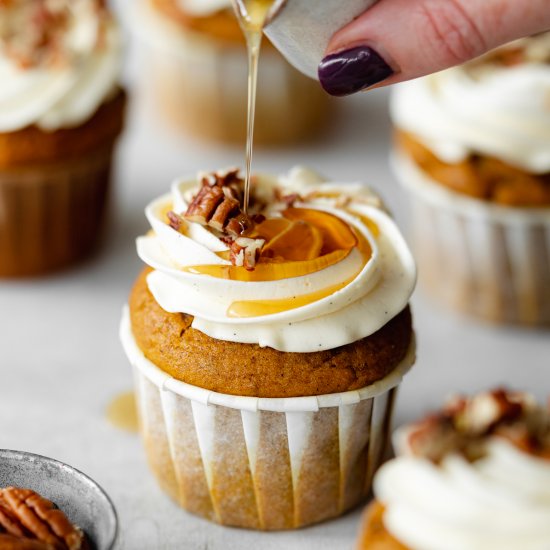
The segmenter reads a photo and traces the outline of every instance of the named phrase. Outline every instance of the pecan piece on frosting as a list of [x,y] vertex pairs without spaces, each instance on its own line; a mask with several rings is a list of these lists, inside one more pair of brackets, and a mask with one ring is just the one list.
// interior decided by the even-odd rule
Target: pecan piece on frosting
[[189,221],[198,223],[202,225],[207,225],[219,204],[223,201],[225,196],[221,187],[208,185],[203,185],[190,204],[184,216]]
[[[0,490],[0,532],[4,531],[21,542],[44,543],[43,548],[50,550],[82,550],[88,548],[84,534],[80,529],[72,524],[61,510],[57,509],[53,503],[31,490],[11,487]],[[40,548],[40,546],[28,544],[16,546],[13,548]]]
[[241,266],[248,270],[253,270],[260,256],[261,250],[265,242],[263,239],[255,239],[240,237],[232,243],[230,250],[231,263],[236,266]]
[[[238,169],[228,169],[230,170],[200,175],[201,187],[189,205],[183,217],[186,220],[210,227],[221,233],[223,237],[229,236],[233,240],[243,235],[254,227],[255,223],[254,218],[245,213],[241,207],[243,196],[243,181],[238,175]],[[174,221],[170,218],[171,226]]]

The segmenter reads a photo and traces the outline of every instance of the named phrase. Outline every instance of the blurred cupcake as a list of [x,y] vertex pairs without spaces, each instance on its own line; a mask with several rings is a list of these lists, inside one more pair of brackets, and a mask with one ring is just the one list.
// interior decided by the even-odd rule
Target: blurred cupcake
[[[143,73],[146,79],[145,86],[153,88],[156,103],[170,122],[184,129],[192,136],[225,142],[244,143],[246,136],[248,63],[243,34],[233,13],[231,0],[140,0],[135,29],[148,41],[148,69]],[[316,81],[307,78],[294,69],[265,39],[260,61],[256,115],[255,143],[267,145],[285,145],[316,137],[330,118],[331,101]]]
[[145,210],[154,232],[138,239],[138,254],[150,267],[136,281],[121,328],[122,342],[135,371],[141,426],[149,462],[163,489],[189,511],[226,525],[267,530],[296,528],[335,517],[357,504],[369,493],[372,474],[384,456],[396,388],[414,360],[415,348],[408,301],[415,282],[415,266],[405,243],[390,217],[381,208],[379,199],[360,185],[324,185],[311,173],[299,169],[286,178],[256,177],[249,215],[241,211],[243,183],[235,170],[174,183],[171,193],[155,201]]
[[543,34],[515,42],[466,65],[401,85],[394,93],[392,103],[393,120],[397,130],[395,167],[398,178],[412,194],[416,244],[424,286],[453,307],[493,321],[539,325],[550,323],[550,34]]
[[453,399],[441,412],[398,433],[399,456],[382,467],[374,480],[375,501],[367,510],[358,549],[381,550],[455,550],[497,548],[501,550],[535,550],[547,548],[550,539],[550,410],[540,407],[533,398],[525,394],[497,390],[467,398]]
[[87,255],[94,247],[99,237],[109,183],[111,160],[115,141],[122,128],[125,95],[118,85],[121,56],[121,41],[118,28],[102,0],[9,1],[0,3],[0,190],[0,276],[18,276],[42,274],[67,265]]

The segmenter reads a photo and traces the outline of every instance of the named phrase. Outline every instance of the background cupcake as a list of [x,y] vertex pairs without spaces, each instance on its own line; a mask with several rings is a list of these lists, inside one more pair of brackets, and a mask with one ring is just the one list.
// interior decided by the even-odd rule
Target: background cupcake
[[0,6],[0,209],[0,276],[34,275],[62,267],[88,254],[97,243],[109,184],[111,160],[115,140],[122,128],[125,95],[117,84],[121,59],[121,41],[116,23],[101,0],[76,0],[72,1],[33,1],[3,2]]
[[463,66],[400,85],[393,95],[392,114],[397,131],[395,167],[399,179],[412,194],[416,245],[426,288],[454,307],[494,321],[547,325],[550,321],[550,120],[550,33],[518,41]]
[[501,390],[497,390],[466,398],[456,398],[450,401],[442,411],[397,433],[399,456],[382,467],[375,479],[374,488],[377,501],[369,507],[358,548],[387,550],[416,548],[426,550],[445,547],[450,550],[470,548],[531,549],[544,548],[550,539],[550,527],[547,520],[550,509],[550,411],[542,407],[529,395]]
[[298,170],[284,180],[261,175],[256,181],[250,216],[243,213],[239,206],[243,183],[235,171],[204,175],[198,180],[175,182],[172,193],[153,202],[145,211],[155,233],[138,239],[138,254],[150,267],[136,282],[121,329],[123,345],[135,369],[141,425],[149,462],[163,489],[187,510],[223,524],[266,530],[295,528],[335,517],[357,504],[369,492],[372,475],[384,456],[397,384],[414,360],[414,340],[407,302],[414,286],[415,270],[409,251],[393,222],[381,208],[378,198],[360,186],[324,185],[311,173]]
[[[248,68],[244,38],[233,11],[231,0],[211,0],[198,2],[191,0],[140,0],[135,26],[136,32],[148,42],[148,63],[143,75],[145,87],[154,88],[155,102],[168,120],[185,129],[190,135],[227,142],[244,142],[246,135],[247,80]],[[259,144],[287,144],[316,137],[330,118],[330,99],[317,82],[305,77],[289,65],[265,39],[260,62],[256,117],[255,142]]]

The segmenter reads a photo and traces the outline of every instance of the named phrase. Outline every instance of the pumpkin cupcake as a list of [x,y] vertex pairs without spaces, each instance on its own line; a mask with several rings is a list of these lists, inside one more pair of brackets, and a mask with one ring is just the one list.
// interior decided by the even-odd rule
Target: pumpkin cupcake
[[137,278],[121,328],[122,342],[135,371],[142,432],[150,464],[163,489],[189,511],[226,525],[268,530],[296,528],[338,516],[361,501],[369,491],[371,478],[385,451],[396,388],[414,360],[414,339],[408,302],[415,280],[415,266],[403,238],[375,195],[361,185],[327,184],[309,171],[296,170],[283,179],[262,175],[255,178],[248,214],[242,208],[243,182],[235,169],[175,182],[171,193],[151,203],[146,211],[153,232],[138,239],[138,253],[149,267]]
[[467,398],[454,398],[441,412],[397,432],[398,457],[384,465],[377,474],[374,483],[375,501],[368,509],[364,519],[358,549],[379,550],[434,550],[442,548],[453,550],[497,548],[501,550],[531,550],[547,548],[550,537],[550,410],[543,408],[529,395],[501,390],[496,390]]
[[392,115],[397,130],[395,168],[399,179],[412,195],[416,246],[426,288],[452,307],[492,321],[533,325],[549,325],[550,318],[550,34],[542,34],[515,42],[468,64],[398,86],[392,98]]
[[118,85],[121,56],[121,37],[117,26],[102,0],[20,1],[0,2],[0,211],[0,276],[21,276],[42,274],[67,265],[87,255],[97,243],[107,195],[112,154],[115,141],[122,128],[125,94]]
[[[233,11],[231,0],[140,0],[136,15],[135,31],[147,41],[148,70],[144,71],[145,87],[153,89],[154,102],[172,124],[184,129],[190,136],[225,142],[243,143],[246,138],[248,61],[243,34]],[[255,143],[263,145],[285,145],[317,137],[330,118],[331,99],[322,90],[318,83],[302,75],[285,60],[266,39],[263,43],[259,73],[256,113]]]

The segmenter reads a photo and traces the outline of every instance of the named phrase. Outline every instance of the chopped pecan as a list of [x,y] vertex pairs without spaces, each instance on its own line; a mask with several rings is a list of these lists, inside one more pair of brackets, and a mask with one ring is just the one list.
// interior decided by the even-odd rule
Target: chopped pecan
[[[31,490],[11,487],[0,490],[0,499],[2,503],[2,521],[1,526],[5,529],[6,533],[24,540],[38,541],[45,544],[48,550],[81,550],[88,547],[83,532],[71,523],[63,512],[55,507],[53,503]],[[9,522],[6,522],[6,517],[9,517]]]
[[221,188],[216,186],[203,185],[189,206],[184,216],[187,220],[198,223],[202,225],[207,225],[216,209],[225,196]]
[[248,270],[253,270],[255,267],[260,256],[261,250],[265,242],[263,239],[253,239],[240,237],[235,240],[230,249],[230,254],[231,262],[236,266],[241,266]]
[[459,452],[472,461],[484,455],[488,437],[495,436],[506,438],[519,448],[543,458],[550,457],[550,412],[537,405],[526,395],[498,389],[493,391],[481,393],[470,398],[460,397],[453,398],[444,408],[442,412],[430,416],[413,426],[409,436],[409,443],[413,453],[437,463],[445,456],[453,452]]
[[235,199],[226,196],[217,207],[209,222],[209,225],[218,231],[223,232],[225,227],[234,212],[235,213],[239,208],[239,201]]
[[184,220],[181,216],[176,213],[170,210],[167,214],[167,219],[168,217],[170,227],[171,227],[177,231],[179,231],[183,224]]
[[243,194],[243,181],[238,176],[238,169],[231,169],[226,171],[200,175],[201,188],[190,204],[183,218],[187,220],[211,227],[217,231],[234,239],[241,236],[254,227],[254,220],[242,211],[241,206]]
[[239,212],[236,216],[232,217],[228,222],[225,229],[228,234],[236,238],[244,234],[248,231],[254,227],[254,223],[250,217],[242,212]]

